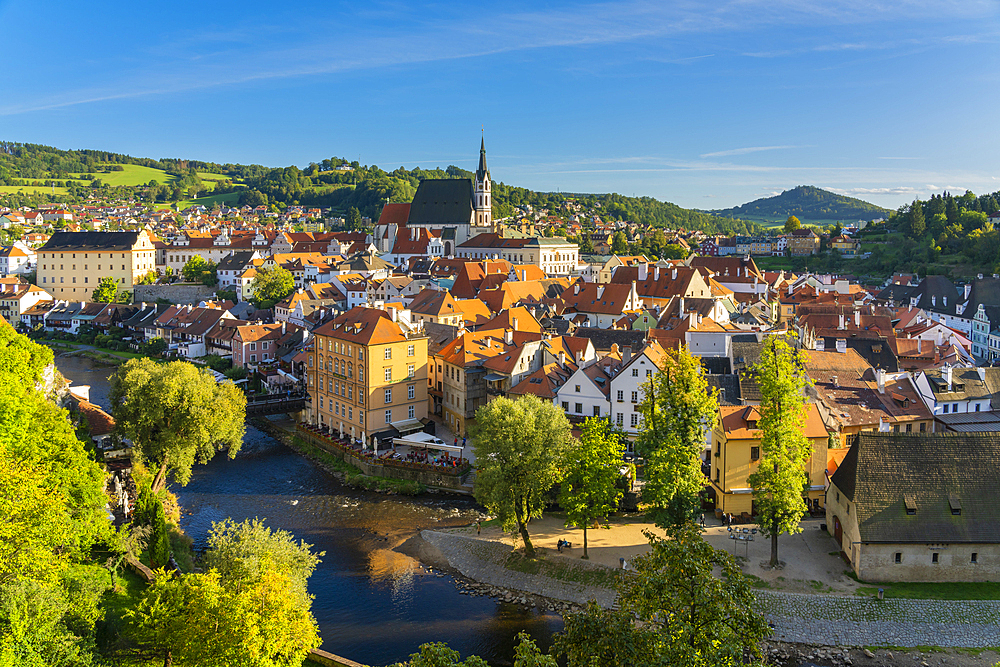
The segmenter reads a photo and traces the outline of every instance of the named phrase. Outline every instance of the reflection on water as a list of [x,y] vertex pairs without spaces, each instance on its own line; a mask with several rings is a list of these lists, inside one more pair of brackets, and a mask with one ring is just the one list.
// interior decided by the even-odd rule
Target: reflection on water
[[[561,619],[554,614],[498,603],[488,598],[460,595],[450,578],[433,572],[391,549],[421,529],[471,524],[480,514],[470,499],[448,496],[428,496],[411,499],[352,490],[265,434],[249,426],[241,452],[234,460],[218,455],[208,466],[197,466],[187,487],[174,487],[183,509],[181,525],[194,540],[196,548],[204,548],[211,524],[229,517],[238,521],[259,516],[273,528],[286,529],[326,554],[308,583],[314,597],[313,612],[319,624],[324,649],[369,665],[382,665],[404,660],[424,642],[445,641],[464,656],[477,653],[496,665],[511,665],[516,634],[524,629],[547,651],[552,633],[561,629]],[[58,357],[57,366],[73,384],[90,384],[93,402],[108,408],[107,378],[115,369],[95,367],[89,359]]]

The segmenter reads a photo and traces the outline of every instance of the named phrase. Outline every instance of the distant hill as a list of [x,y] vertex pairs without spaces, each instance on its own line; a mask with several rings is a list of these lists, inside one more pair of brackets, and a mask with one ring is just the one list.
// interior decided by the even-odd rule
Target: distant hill
[[761,199],[730,209],[712,211],[716,216],[733,218],[784,220],[791,215],[798,217],[802,222],[871,220],[888,216],[890,210],[871,204],[862,200],[840,195],[812,186],[798,186],[779,195]]
[[[365,216],[377,219],[385,202],[410,202],[421,180],[428,178],[472,178],[475,173],[452,165],[444,169],[398,168],[388,173],[375,165],[362,165],[336,157],[322,160],[303,169],[296,166],[272,168],[259,165],[228,164],[172,158],[150,159],[94,150],[66,150],[35,144],[0,141],[0,206],[35,206],[52,201],[72,203],[86,200],[92,193],[105,198],[135,199],[152,205],[194,201],[208,205],[222,203],[321,206],[345,213],[354,206]],[[568,199],[583,207],[579,214],[609,221],[629,221],[653,227],[699,229],[709,233],[750,234],[759,228],[756,223],[684,208],[649,197],[628,197],[618,194],[577,194],[540,192],[495,181],[493,192],[494,218],[514,216],[517,207],[527,205],[569,218],[571,214],[562,206]]]

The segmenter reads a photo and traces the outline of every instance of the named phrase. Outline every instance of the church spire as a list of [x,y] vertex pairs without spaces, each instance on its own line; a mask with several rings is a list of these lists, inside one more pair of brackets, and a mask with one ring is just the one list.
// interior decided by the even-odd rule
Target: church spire
[[486,156],[485,142],[484,137],[481,141],[481,145],[479,165],[478,169],[476,173],[477,179],[479,181],[489,180],[489,172],[487,167]]

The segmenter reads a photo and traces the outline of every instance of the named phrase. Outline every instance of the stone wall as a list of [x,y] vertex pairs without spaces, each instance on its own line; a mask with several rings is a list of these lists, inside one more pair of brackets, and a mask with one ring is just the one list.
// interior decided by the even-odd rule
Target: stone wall
[[[1000,576],[1000,544],[860,544],[859,551],[857,573],[862,580],[876,582],[948,582],[971,581],[997,581]],[[896,554],[900,555],[900,563],[895,562]],[[976,561],[972,562],[972,554],[976,554]],[[939,562],[932,561],[935,553]]]
[[174,284],[172,285],[138,285],[134,286],[133,303],[148,302],[154,302],[159,298],[165,299],[174,304],[196,304],[202,301],[213,299],[216,290],[201,284]]

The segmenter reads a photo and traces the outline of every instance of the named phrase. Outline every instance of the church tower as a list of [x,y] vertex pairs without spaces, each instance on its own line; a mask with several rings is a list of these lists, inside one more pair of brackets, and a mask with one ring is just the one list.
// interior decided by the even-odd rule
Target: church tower
[[491,208],[492,186],[486,160],[485,142],[483,137],[481,145],[479,164],[475,177],[473,198],[474,208],[474,226],[492,228],[493,224]]

